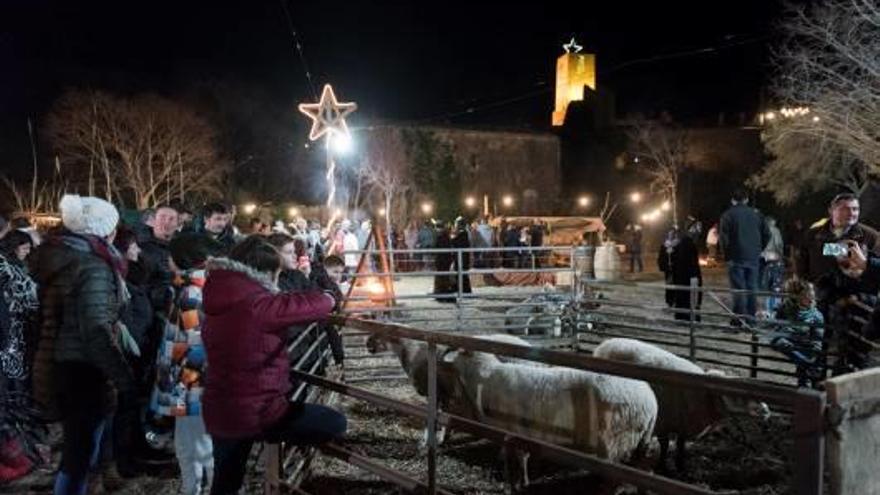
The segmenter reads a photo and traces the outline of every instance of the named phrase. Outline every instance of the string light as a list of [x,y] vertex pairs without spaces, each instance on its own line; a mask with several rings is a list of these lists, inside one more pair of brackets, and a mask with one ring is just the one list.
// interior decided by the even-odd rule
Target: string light
[[634,203],[638,203],[642,200],[642,196],[640,192],[632,192],[630,196],[630,200]]
[[289,216],[292,218],[298,217],[300,213],[298,208],[294,207],[291,207],[288,211]]
[[421,204],[421,211],[426,215],[430,215],[433,209],[433,205],[429,202],[425,202]]
[[252,214],[256,211],[257,205],[253,203],[250,203],[243,205],[243,212],[248,215]]
[[511,207],[513,204],[513,197],[509,195],[505,195],[502,199],[502,204],[506,207]]
[[590,202],[590,198],[587,196],[581,196],[578,200],[578,204],[582,207],[586,207],[588,206]]
[[469,208],[473,208],[476,204],[476,200],[473,196],[469,196],[465,198],[465,205]]

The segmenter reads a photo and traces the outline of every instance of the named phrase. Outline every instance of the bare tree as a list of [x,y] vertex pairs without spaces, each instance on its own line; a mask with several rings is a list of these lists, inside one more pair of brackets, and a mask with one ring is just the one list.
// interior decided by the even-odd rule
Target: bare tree
[[677,200],[679,177],[688,163],[688,138],[687,131],[671,125],[651,120],[639,120],[632,123],[628,136],[629,142],[629,151],[637,163],[638,170],[647,176],[650,181],[649,186],[652,192],[659,193],[670,200],[673,223],[678,224]]
[[[764,139],[775,158],[768,167],[751,181],[754,185],[773,192],[777,199],[785,203],[793,202],[800,193],[814,190],[822,185],[816,180],[825,180],[827,184],[852,175],[862,181],[861,185],[846,180],[848,186],[864,187],[865,181],[880,176],[880,17],[880,10],[874,0],[826,0],[812,7],[803,7],[793,10],[782,26],[785,38],[775,52],[773,61],[778,75],[772,88],[774,96],[783,104],[809,110],[793,117],[774,116],[765,130]],[[798,164],[802,167],[801,176],[791,173]]]
[[[833,143],[824,142],[806,134],[791,134],[782,139],[765,139],[765,146],[771,157],[770,164],[752,176],[747,182],[750,187],[771,192],[776,202],[782,205],[792,205],[798,198],[827,189],[831,185],[846,190],[860,196],[870,184],[871,172],[868,166]],[[773,136],[777,128],[767,133]]]
[[604,203],[599,215],[601,220],[606,226],[607,224],[613,216],[619,206],[617,202],[611,202],[611,193],[606,190],[605,196]]
[[[414,188],[407,156],[407,151],[399,129],[388,127],[377,127],[369,131],[366,147],[360,170],[360,174],[365,184],[372,190],[373,194],[381,197],[384,207],[386,223],[386,232],[389,248],[393,246],[392,235],[392,226],[395,220],[399,222],[405,222],[408,218],[408,199]],[[393,267],[393,258],[390,263]]]
[[146,208],[176,198],[183,198],[195,195],[220,195],[223,176],[229,165],[220,156],[216,143],[216,132],[208,122],[183,105],[155,95],[147,95],[125,98],[95,91],[72,91],[63,96],[54,106],[48,120],[48,134],[66,176],[74,186],[86,185],[91,194],[100,190],[108,200],[129,201],[138,208]]

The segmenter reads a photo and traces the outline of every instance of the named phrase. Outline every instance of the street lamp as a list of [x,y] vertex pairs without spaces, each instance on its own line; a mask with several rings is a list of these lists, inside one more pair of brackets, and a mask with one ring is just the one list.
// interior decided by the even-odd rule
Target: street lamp
[[582,197],[578,198],[578,202],[579,206],[584,208],[588,206],[590,202],[590,198],[587,196],[580,196]]
[[638,203],[642,200],[642,196],[640,192],[632,192],[630,196],[630,200],[634,203]]
[[352,151],[353,146],[353,142],[350,136],[348,135],[338,133],[334,134],[331,133],[329,138],[330,140],[330,145],[335,153],[342,155],[347,154]]
[[502,204],[506,207],[510,207],[512,206],[514,201],[512,196],[510,195],[504,195],[502,199]]

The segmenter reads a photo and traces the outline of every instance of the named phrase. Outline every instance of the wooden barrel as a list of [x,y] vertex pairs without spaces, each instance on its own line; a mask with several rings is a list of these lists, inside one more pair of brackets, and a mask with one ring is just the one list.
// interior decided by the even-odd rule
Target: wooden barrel
[[574,251],[574,262],[575,270],[583,277],[591,278],[594,277],[594,257],[595,251],[592,246],[579,246]]
[[621,263],[619,253],[615,244],[611,243],[606,243],[596,248],[594,262],[595,279],[600,280],[616,280],[620,278]]

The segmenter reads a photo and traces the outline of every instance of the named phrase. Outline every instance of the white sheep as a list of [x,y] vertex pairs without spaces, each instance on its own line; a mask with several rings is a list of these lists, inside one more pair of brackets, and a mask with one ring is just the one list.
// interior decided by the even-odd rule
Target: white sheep
[[[648,384],[642,381],[561,367],[537,367],[520,363],[504,363],[493,355],[480,352],[456,351],[448,354],[444,359],[444,366],[452,366],[457,373],[467,398],[480,421],[525,435],[600,456],[613,461],[621,461],[643,452],[651,437],[658,409],[654,393]],[[527,456],[521,459],[522,477],[527,485]]]
[[[367,339],[367,348],[370,353],[385,351],[390,344],[392,352],[398,356],[401,366],[418,394],[423,397],[428,397],[428,346],[426,342],[408,339],[386,338],[373,334]],[[447,367],[442,370],[438,369],[437,385],[439,409],[449,411],[467,417],[474,417],[466,401],[462,401],[455,397],[457,378],[450,373]],[[506,334],[475,335],[476,338],[517,345],[530,346],[529,342],[518,337]],[[442,427],[437,430],[437,437],[438,443],[443,443],[447,434],[446,428]],[[437,356],[438,362],[449,348],[438,344],[437,349]],[[423,447],[427,442],[427,429],[421,443]],[[511,361],[521,361],[514,358],[502,358]]]
[[[710,427],[733,412],[747,412],[754,415],[766,415],[767,407],[764,403],[737,398],[733,398],[691,388],[675,387],[656,383],[652,384],[659,406],[659,412],[654,430],[661,447],[660,466],[665,469],[670,437],[676,436],[676,469],[683,471],[685,467],[685,441],[699,437]],[[613,338],[604,341],[594,349],[593,356],[601,358],[696,374],[703,374],[707,372],[697,365],[657,346],[634,339],[622,338]],[[721,377],[725,374],[713,370],[708,373]]]

